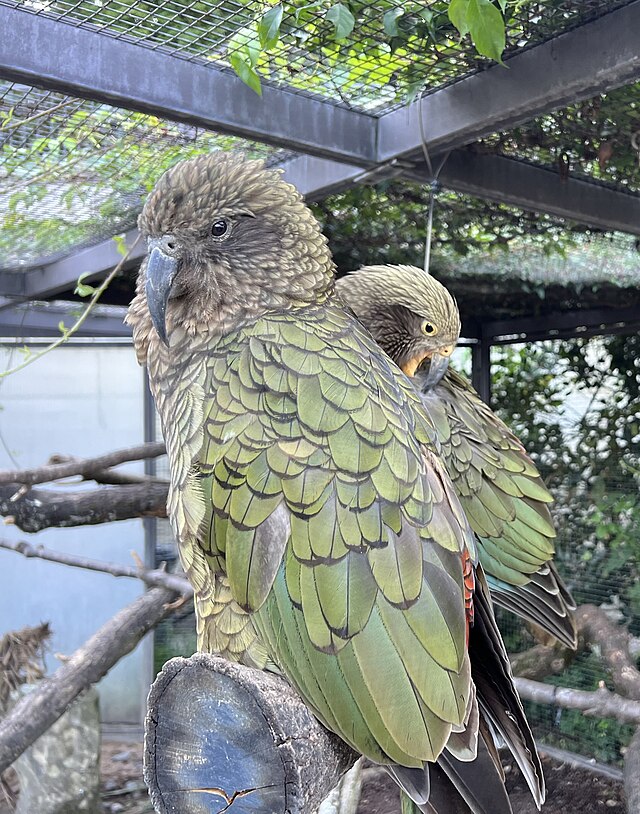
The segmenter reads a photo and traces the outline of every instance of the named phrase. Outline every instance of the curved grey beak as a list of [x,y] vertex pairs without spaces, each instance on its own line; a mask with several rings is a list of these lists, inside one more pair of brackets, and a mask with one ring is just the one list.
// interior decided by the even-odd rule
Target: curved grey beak
[[436,386],[441,380],[448,368],[450,357],[450,352],[446,355],[435,353],[431,356],[429,367],[423,379],[423,390],[429,390]]
[[166,309],[171,290],[178,268],[179,262],[178,258],[169,255],[163,250],[161,245],[153,244],[147,260],[145,289],[149,311],[154,326],[160,338],[165,345],[169,345],[166,329]]

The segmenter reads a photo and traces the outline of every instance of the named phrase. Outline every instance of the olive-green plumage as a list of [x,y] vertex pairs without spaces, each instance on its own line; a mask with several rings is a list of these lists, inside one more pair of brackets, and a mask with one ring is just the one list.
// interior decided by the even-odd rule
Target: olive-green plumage
[[361,753],[390,767],[399,783],[424,807],[430,785],[424,764],[447,754],[446,778],[467,772],[455,759],[470,760],[476,754],[480,707],[513,748],[538,800],[544,796],[541,772],[497,630],[490,620],[473,640],[505,694],[491,713],[491,691],[473,686],[468,644],[472,607],[474,537],[439,457],[438,434],[412,385],[333,294],[333,262],[317,223],[295,189],[258,163],[220,153],[183,162],[165,174],[147,201],[139,222],[150,248],[129,313],[139,360],[147,365],[165,436],[172,474],[168,506],[183,566],[195,589],[200,645],[253,664],[281,670],[322,721]]
[[410,374],[435,428],[445,466],[471,526],[479,539],[479,556],[496,602],[536,623],[571,647],[576,645],[575,604],[553,565],[555,531],[548,508],[552,498],[522,445],[462,376],[442,366],[440,374],[428,382],[429,366],[450,356],[460,333],[460,319],[455,300],[439,282],[419,268],[404,266],[375,266],[351,273],[337,283],[339,294],[381,345],[399,365]]
[[[148,307],[149,287],[140,290],[131,312],[138,352],[147,363],[168,446],[172,479],[168,506],[184,566],[201,601],[216,603],[211,575],[225,575],[233,600],[250,613],[269,657],[283,670],[324,722],[362,753],[378,761],[420,767],[440,754],[453,730],[465,727],[473,705],[466,636],[462,558],[474,546],[469,528],[434,451],[434,433],[413,390],[357,322],[330,298],[332,262],[316,223],[293,189],[253,163],[223,156],[187,162],[167,174],[150,197],[141,218],[141,229],[151,236],[171,234],[172,244],[180,244],[185,271],[179,283],[185,293],[167,301],[168,348],[154,334]],[[273,259],[259,297],[251,297],[259,282],[233,268],[243,229],[251,228],[262,238],[253,245],[262,256],[271,249],[266,232],[273,231],[282,250]],[[234,225],[227,242],[212,241],[203,230],[223,217]],[[238,265],[252,261],[246,245],[237,254]],[[232,206],[215,199],[233,189]],[[196,288],[209,273],[216,287]],[[304,250],[286,229],[307,238]],[[208,210],[201,226],[193,209]],[[189,278],[189,258],[200,275]]]

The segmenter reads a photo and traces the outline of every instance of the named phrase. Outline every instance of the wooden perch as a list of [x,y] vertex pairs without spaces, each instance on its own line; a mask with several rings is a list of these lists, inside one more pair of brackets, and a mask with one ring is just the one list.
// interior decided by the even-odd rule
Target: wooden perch
[[35,546],[25,541],[14,542],[0,539],[0,548],[13,551],[19,553],[28,558],[38,558],[70,566],[109,574],[116,577],[135,578],[140,580],[151,586],[165,587],[189,597],[193,594],[193,588],[186,578],[175,574],[168,573],[160,569],[150,570],[135,566],[125,566],[77,556],[47,549],[42,546]]
[[112,666],[137,645],[141,638],[171,611],[170,605],[179,595],[166,588],[154,588],[120,611],[106,623],[88,640],[52,675],[40,683],[34,691],[20,700],[7,717],[0,721],[0,774],[63,714],[72,702],[81,692],[104,676]]
[[33,533],[52,527],[73,527],[81,525],[92,525],[140,517],[167,517],[166,508],[168,485],[160,482],[151,482],[143,484],[105,486],[95,489],[79,491],[44,489],[25,489],[17,483],[0,485],[0,514],[23,531]]
[[225,812],[260,814],[311,814],[359,756],[319,723],[284,679],[204,654],[196,654],[189,659],[177,658],[167,663],[151,689],[145,726],[145,750],[144,775],[157,814],[221,814]]
[[89,459],[74,459],[70,461],[66,460],[61,463],[51,463],[41,467],[29,469],[8,471],[0,471],[0,484],[17,483],[27,485],[49,482],[77,475],[84,477],[91,476],[92,472],[100,472],[123,463],[138,460],[153,458],[163,455],[166,451],[164,443],[154,442],[119,450]]

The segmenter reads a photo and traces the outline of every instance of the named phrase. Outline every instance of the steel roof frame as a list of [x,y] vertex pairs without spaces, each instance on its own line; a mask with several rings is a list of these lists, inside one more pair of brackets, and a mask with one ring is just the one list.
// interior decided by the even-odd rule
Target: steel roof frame
[[[285,176],[310,199],[386,175],[401,175],[427,182],[422,141],[431,154],[467,145],[487,134],[511,127],[564,105],[639,79],[640,61],[636,32],[640,29],[640,0],[628,5],[508,59],[507,67],[497,65],[424,97],[422,101],[376,118],[281,88],[264,87],[262,101],[234,75],[215,67],[204,66],[21,10],[0,6],[0,28],[13,33],[0,44],[0,76],[195,124],[306,153],[284,164]],[[564,182],[547,169],[511,159],[453,149],[439,177],[449,188],[594,225],[598,228],[640,233],[640,196],[573,177]],[[110,240],[27,272],[0,274],[0,295],[25,300],[44,298],[68,289],[82,273],[99,278],[119,260],[114,242]],[[13,299],[0,299],[0,309],[9,306]],[[138,246],[135,260],[144,253],[144,246]]]

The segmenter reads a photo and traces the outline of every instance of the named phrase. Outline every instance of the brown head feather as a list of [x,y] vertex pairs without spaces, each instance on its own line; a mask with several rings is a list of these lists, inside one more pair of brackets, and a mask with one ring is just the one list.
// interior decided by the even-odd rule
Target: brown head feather
[[[450,354],[458,340],[460,332],[460,316],[455,300],[448,290],[432,276],[417,267],[381,265],[361,268],[338,281],[337,290],[344,304],[350,307],[380,345],[404,370],[412,375],[422,360],[436,352]],[[433,334],[424,333],[427,324],[433,327]]]
[[[283,180],[279,170],[265,168],[263,161],[249,160],[240,154],[220,152],[181,161],[162,176],[149,196],[139,219],[139,227],[144,237],[158,240],[170,236],[180,259],[180,264],[167,306],[167,334],[177,325],[192,334],[205,331],[224,332],[253,319],[270,310],[281,310],[321,301],[332,292],[334,267],[326,241],[315,219],[295,188]],[[142,264],[136,296],[129,310],[128,319],[137,337],[139,355],[146,356],[146,345],[155,338],[146,307],[144,286],[146,263]],[[221,220],[229,226],[227,232],[221,240],[212,235],[212,225]]]

